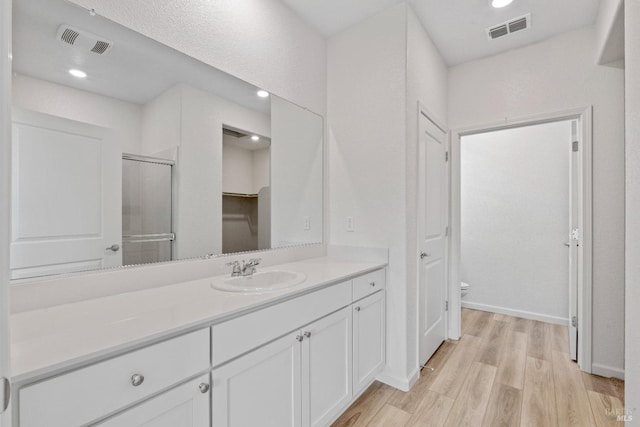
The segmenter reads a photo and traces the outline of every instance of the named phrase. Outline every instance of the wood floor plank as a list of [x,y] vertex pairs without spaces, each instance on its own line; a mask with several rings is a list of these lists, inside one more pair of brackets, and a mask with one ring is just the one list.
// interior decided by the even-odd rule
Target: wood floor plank
[[477,336],[482,338],[488,334],[489,330],[488,326],[493,317],[493,313],[486,312],[482,311],[476,311],[473,317],[473,323],[470,324],[469,327],[465,333],[469,335]]
[[454,404],[444,425],[448,427],[477,426],[481,426],[487,407],[496,372],[496,367],[478,362],[474,362],[469,371],[466,382]]
[[558,424],[564,427],[568,426],[584,427],[595,426],[595,421],[592,412],[588,396],[582,380],[580,371],[575,363],[571,361],[568,354],[555,351],[552,351],[552,360],[554,383],[556,391],[556,406],[558,414]]
[[457,397],[460,390],[465,381],[467,373],[476,357],[478,351],[482,343],[481,339],[472,335],[464,335],[456,346],[449,357],[447,362],[440,371],[435,380],[428,389],[438,392],[453,399]]
[[557,414],[555,398],[552,364],[549,361],[527,357],[526,362],[525,376],[521,420],[520,427],[552,427],[557,426]]
[[528,319],[520,318],[515,318],[515,319],[512,323],[512,329],[518,332],[523,332],[528,334],[531,327],[532,321]]
[[454,403],[454,400],[433,391],[427,390],[412,416],[407,423],[406,426],[415,427],[442,427],[446,420]]
[[522,390],[514,388],[504,384],[494,383],[484,419],[483,423],[483,427],[511,427],[519,425],[520,421],[522,401]]
[[394,391],[388,400],[388,403],[406,412],[413,413],[421,402],[422,399],[448,359],[449,356],[456,346],[453,341],[445,341],[427,363],[424,369],[422,369],[420,377],[416,383],[409,392],[405,392],[398,390]]
[[551,338],[551,348],[556,351],[565,353],[569,353],[569,347],[568,328],[565,326],[554,324],[547,323],[548,331],[549,335]]
[[624,406],[620,400],[615,397],[610,396],[589,390],[587,392],[597,427],[619,427],[622,423],[618,420],[618,416],[624,416]]
[[496,377],[496,382],[522,390],[524,386],[525,369],[527,356],[527,345],[528,335],[525,333],[509,329],[501,355]]
[[378,412],[374,418],[366,425],[369,427],[404,427],[409,419],[410,419],[412,415],[389,404],[385,404]]
[[502,314],[495,313],[493,317],[493,320],[498,321],[507,322],[511,322],[512,319],[514,319],[510,316]]
[[529,357],[547,360],[551,360],[551,341],[548,333],[547,332],[547,328],[545,323],[538,321],[532,321],[529,332],[529,339],[527,349],[527,353]]
[[608,378],[583,372],[582,371],[582,376],[586,389],[599,393],[615,397],[623,402],[624,400],[624,381],[614,378]]
[[376,381],[363,393],[353,405],[348,408],[332,426],[335,427],[350,427],[365,426],[374,418],[377,413],[386,403],[390,395],[396,389]]
[[479,354],[478,361],[490,365],[497,367],[509,328],[509,322],[491,320],[489,323],[491,330],[484,340],[482,347]]
[[470,327],[475,323],[475,319],[479,312],[480,311],[463,308],[461,310],[461,334],[463,335],[467,334]]

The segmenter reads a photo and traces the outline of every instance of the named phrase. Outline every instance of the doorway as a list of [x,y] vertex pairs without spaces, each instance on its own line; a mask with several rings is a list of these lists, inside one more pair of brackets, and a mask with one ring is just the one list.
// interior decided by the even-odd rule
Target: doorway
[[[572,355],[583,371],[591,372],[590,329],[591,309],[591,109],[586,109],[513,121],[454,132],[452,138],[452,240],[451,287],[459,290],[452,297],[455,312],[465,307],[566,325],[569,329],[568,340]],[[461,282],[469,283],[468,294],[463,300],[460,295]]]

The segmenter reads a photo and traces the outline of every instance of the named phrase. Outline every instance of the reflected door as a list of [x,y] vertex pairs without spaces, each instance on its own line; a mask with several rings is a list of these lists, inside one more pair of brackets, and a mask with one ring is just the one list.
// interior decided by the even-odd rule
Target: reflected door
[[168,261],[172,259],[172,245],[175,238],[172,226],[172,187],[173,161],[141,156],[123,155],[122,211],[123,257],[124,265],[141,264]]
[[424,365],[445,338],[446,262],[446,223],[448,204],[448,193],[446,161],[445,133],[421,113],[420,120],[420,130],[418,146],[419,161],[418,207],[418,219],[420,260],[419,265],[419,305],[420,341],[419,362]]
[[45,114],[15,109],[12,118],[12,224],[11,247],[11,278],[16,279],[117,266],[122,265],[121,244],[121,149],[119,143],[113,140],[109,131],[100,127]]

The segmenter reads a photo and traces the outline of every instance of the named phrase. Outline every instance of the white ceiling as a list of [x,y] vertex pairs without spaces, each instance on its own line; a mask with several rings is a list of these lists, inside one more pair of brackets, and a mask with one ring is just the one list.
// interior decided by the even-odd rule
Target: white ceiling
[[[258,88],[133,31],[99,16],[90,16],[87,11],[63,0],[14,0],[13,15],[13,70],[21,74],[138,104],[144,104],[175,85],[182,83],[213,93],[249,108],[268,114],[270,110],[270,99],[255,96]],[[114,42],[113,47],[107,54],[98,55],[74,46],[67,45],[57,40],[56,33],[62,23],[90,32]],[[68,74],[69,68],[78,68],[88,73],[88,78],[78,79]]]
[[[490,6],[490,0],[408,0],[449,66],[488,56],[540,41],[559,34],[589,25],[595,22],[600,0],[516,0],[510,5],[501,9],[495,9]],[[281,0],[308,23],[326,36],[331,36],[366,18],[402,1],[395,0]],[[486,28],[526,14],[531,13],[532,25],[530,29],[492,41],[486,36]]]

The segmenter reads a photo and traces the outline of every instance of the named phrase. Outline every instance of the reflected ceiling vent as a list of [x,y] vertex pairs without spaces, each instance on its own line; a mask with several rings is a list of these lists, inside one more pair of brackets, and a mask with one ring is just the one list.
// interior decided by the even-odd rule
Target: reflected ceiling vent
[[223,130],[223,134],[226,135],[235,136],[233,137],[240,138],[246,137],[249,136],[245,133],[240,132],[235,130],[224,127]]
[[57,34],[57,39],[62,43],[80,48],[101,55],[108,53],[111,49],[113,45],[113,42],[105,39],[89,32],[72,27],[66,24],[62,24],[58,29]]
[[498,38],[503,37],[516,32],[524,30],[529,29],[531,25],[531,17],[529,13],[527,15],[513,19],[495,26],[490,27],[486,29],[489,40],[494,40]]

